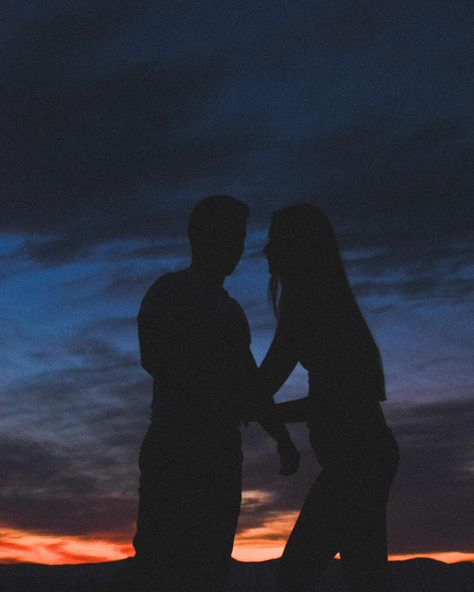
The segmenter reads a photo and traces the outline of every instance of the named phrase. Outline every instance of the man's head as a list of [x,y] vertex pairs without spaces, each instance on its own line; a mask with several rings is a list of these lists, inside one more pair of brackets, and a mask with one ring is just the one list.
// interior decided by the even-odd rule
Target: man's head
[[198,265],[220,276],[227,276],[233,272],[241,257],[243,252],[246,233],[246,224],[249,213],[248,206],[234,197],[223,195],[215,195],[204,198],[194,207],[189,218],[188,233],[191,245],[193,263]]

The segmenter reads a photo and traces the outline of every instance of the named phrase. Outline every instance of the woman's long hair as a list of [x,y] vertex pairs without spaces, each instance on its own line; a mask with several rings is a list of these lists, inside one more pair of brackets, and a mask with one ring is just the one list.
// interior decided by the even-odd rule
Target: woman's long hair
[[[299,284],[312,282],[317,284],[319,288],[327,293],[339,294],[347,302],[356,303],[348,281],[333,228],[328,218],[315,205],[303,203],[289,206],[274,212],[272,219],[272,229],[278,234],[280,242],[285,242],[285,257],[287,261],[287,267],[291,267],[290,284]],[[269,284],[269,295],[275,315],[278,319],[279,305],[279,299],[281,295],[281,277],[271,276]]]
[[[373,363],[376,367],[371,370],[380,377],[382,393],[379,398],[385,399],[382,361],[379,351],[355,298],[346,275],[335,234],[329,219],[313,204],[297,204],[275,211],[272,218],[272,235],[278,240],[288,274],[286,278],[271,277],[269,284],[269,295],[275,315],[279,319],[282,304],[287,307],[287,302],[292,302],[289,306],[300,306],[304,310],[308,307],[319,307],[322,318],[327,318],[326,331],[327,344],[340,344],[345,339],[354,339],[356,334],[358,342],[354,346],[373,353]],[[292,293],[290,298],[286,297],[285,290]]]

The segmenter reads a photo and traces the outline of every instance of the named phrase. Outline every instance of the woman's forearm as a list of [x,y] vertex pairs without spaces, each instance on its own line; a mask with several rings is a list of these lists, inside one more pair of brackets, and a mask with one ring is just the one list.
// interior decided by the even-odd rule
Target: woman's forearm
[[260,396],[267,400],[272,399],[275,394],[282,386],[294,369],[297,363],[297,359],[289,344],[285,338],[277,331],[270,347],[257,372],[257,379],[258,389]]

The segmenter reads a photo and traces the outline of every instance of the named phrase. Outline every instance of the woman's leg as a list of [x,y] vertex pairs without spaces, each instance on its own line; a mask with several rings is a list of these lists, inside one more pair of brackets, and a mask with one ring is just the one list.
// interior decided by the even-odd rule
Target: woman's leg
[[351,461],[349,453],[343,462],[335,462],[322,470],[310,492],[288,541],[280,562],[278,584],[280,592],[301,592],[309,590],[324,570],[333,556],[340,550],[345,573],[354,592],[385,592],[390,590],[387,565],[386,509],[389,490],[398,465],[398,450],[395,440],[391,437],[384,451],[379,449],[364,456],[354,456]]
[[390,487],[398,465],[398,451],[396,444],[387,448],[387,454],[377,460],[359,464],[358,470],[354,471],[353,484],[348,502],[347,523],[341,542],[341,557],[345,574],[353,592],[389,592],[391,589],[388,571],[386,517],[386,510]]
[[385,507],[371,508],[354,506],[354,510],[356,514],[349,523],[343,537],[343,541],[341,545],[341,557],[344,572],[352,592],[390,592],[388,569]]
[[314,583],[321,575],[335,554],[339,551],[341,539],[341,529],[343,525],[342,514],[344,502],[344,485],[342,476],[332,469],[328,468],[322,470],[311,489],[287,543],[279,563],[278,588],[279,592],[301,592],[311,589]]

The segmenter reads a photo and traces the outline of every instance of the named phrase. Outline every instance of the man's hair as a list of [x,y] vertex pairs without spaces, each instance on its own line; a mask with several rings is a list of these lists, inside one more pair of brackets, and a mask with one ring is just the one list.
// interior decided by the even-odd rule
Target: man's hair
[[190,216],[188,226],[188,233],[191,243],[208,239],[223,237],[235,229],[239,229],[246,224],[249,213],[249,207],[241,201],[231,196],[223,195],[213,195],[202,199],[193,209]]

